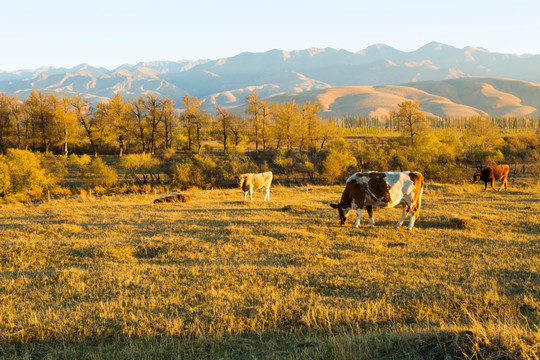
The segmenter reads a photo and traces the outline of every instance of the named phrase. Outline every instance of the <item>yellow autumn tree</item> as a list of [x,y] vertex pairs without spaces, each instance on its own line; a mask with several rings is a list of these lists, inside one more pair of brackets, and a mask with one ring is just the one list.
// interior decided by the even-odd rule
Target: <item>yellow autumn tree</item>
[[421,110],[421,103],[417,101],[405,101],[399,104],[398,103],[399,110],[391,112],[391,117],[397,120],[401,130],[405,132],[410,139],[411,146],[414,146],[416,138],[424,133],[427,128],[429,127],[427,119]]

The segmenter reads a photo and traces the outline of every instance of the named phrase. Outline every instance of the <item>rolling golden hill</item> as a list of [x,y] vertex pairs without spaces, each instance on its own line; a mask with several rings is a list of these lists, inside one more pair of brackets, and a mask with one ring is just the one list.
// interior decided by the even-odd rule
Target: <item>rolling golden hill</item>
[[526,116],[535,117],[540,116],[540,84],[517,80],[497,78],[480,78],[470,77],[450,80],[417,82],[400,85],[374,86],[345,86],[276,96],[269,98],[269,102],[279,102],[294,101],[301,104],[307,101],[320,102],[322,106],[321,114],[326,117],[331,116],[359,115],[374,117],[384,117],[397,108],[397,104],[409,100],[420,101],[422,109],[426,115],[441,117],[464,117],[476,115],[518,117]]

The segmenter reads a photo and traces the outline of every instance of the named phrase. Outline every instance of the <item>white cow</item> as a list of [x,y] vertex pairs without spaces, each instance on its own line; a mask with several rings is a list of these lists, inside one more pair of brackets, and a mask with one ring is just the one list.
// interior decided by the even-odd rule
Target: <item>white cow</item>
[[373,172],[355,173],[346,181],[346,186],[339,204],[330,204],[330,206],[338,210],[339,217],[342,225],[346,223],[348,214],[350,210],[357,210],[357,217],[354,226],[358,227],[363,209],[366,208],[370,219],[370,227],[373,227],[375,223],[373,217],[373,207],[386,208],[392,208],[398,205],[402,205],[403,209],[402,216],[395,226],[397,229],[401,226],[405,220],[406,214],[410,211],[410,221],[408,226],[408,230],[412,230],[416,218],[418,218],[421,205],[421,197],[423,192],[424,178],[422,174],[418,172],[410,172]]
[[256,173],[249,173],[243,174],[238,177],[238,181],[240,186],[244,192],[244,202],[247,198],[248,193],[249,191],[250,200],[252,200],[253,189],[258,190],[262,188],[264,196],[263,201],[269,201],[270,191],[270,186],[273,178],[272,172]]

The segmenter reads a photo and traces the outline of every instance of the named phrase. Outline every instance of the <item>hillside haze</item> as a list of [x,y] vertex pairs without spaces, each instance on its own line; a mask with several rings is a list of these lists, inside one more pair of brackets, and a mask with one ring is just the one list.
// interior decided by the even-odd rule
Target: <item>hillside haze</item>
[[495,116],[539,116],[540,95],[540,55],[516,55],[493,53],[481,48],[468,47],[461,49],[439,43],[433,42],[411,52],[403,52],[385,45],[373,45],[357,53],[329,48],[292,51],[272,50],[262,53],[242,53],[233,57],[214,60],[141,62],[135,65],[124,65],[112,70],[84,64],[69,69],[49,67],[9,72],[0,71],[0,91],[26,98],[34,88],[45,91],[64,91],[69,95],[80,94],[94,102],[105,101],[117,92],[122,93],[127,99],[149,93],[162,97],[171,97],[178,102],[186,93],[204,100],[209,109],[215,102],[221,106],[241,109],[246,95],[255,91],[263,98],[273,97],[271,101],[308,100],[322,101],[325,116],[336,116],[348,114],[369,115],[383,115],[394,109],[397,103],[410,98],[421,101],[426,112],[439,116],[466,116],[474,114],[487,114]]

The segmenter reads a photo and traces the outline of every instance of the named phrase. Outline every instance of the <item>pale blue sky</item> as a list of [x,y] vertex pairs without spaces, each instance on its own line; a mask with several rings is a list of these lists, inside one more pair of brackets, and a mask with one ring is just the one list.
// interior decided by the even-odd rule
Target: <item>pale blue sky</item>
[[298,50],[314,47],[328,47],[356,52],[374,44],[383,43],[403,51],[412,51],[430,42],[435,41],[460,48],[468,46],[483,47],[490,51],[517,54],[532,53],[540,55],[540,1],[536,0],[457,0],[451,1],[423,0],[324,0],[284,0],[252,1],[236,0],[186,1],[94,0],[82,2],[77,0],[0,0],[0,70],[33,69],[43,66],[70,67],[83,63],[112,69],[126,63],[135,64],[141,61],[214,59],[233,56],[245,51],[262,52],[273,49]]

